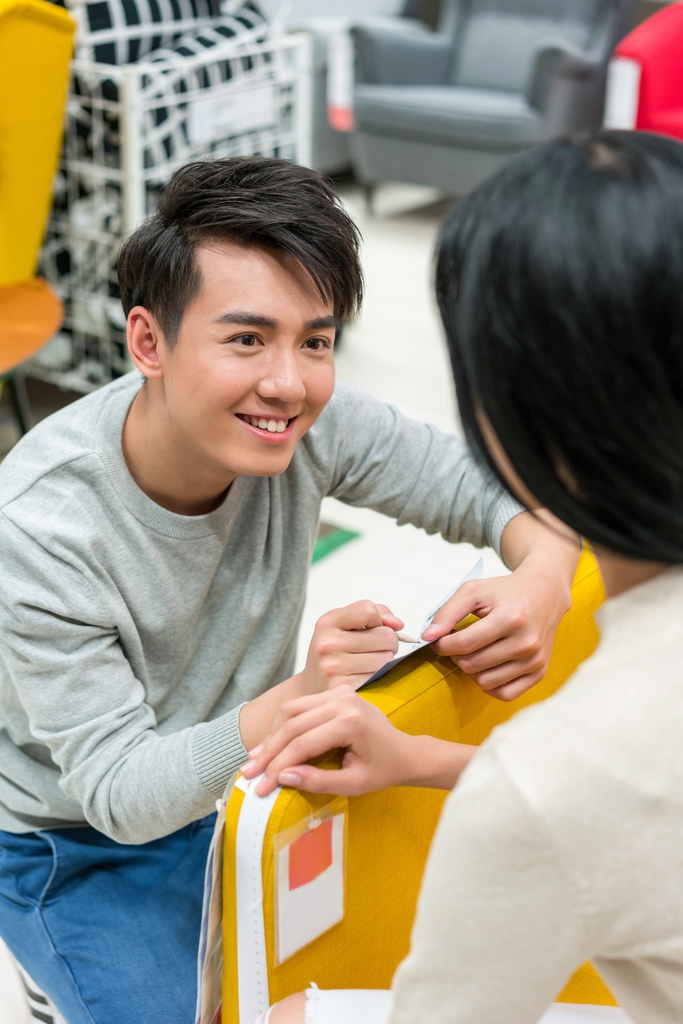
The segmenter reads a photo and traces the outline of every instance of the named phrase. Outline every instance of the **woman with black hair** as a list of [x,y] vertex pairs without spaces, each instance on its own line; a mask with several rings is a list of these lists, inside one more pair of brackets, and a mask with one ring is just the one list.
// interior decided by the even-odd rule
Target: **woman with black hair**
[[[465,429],[472,447],[527,507],[544,506],[592,543],[609,598],[598,614],[601,638],[596,652],[555,696],[520,713],[479,748],[447,802],[428,862],[409,956],[397,972],[392,993],[316,993],[291,997],[270,1011],[269,1023],[352,1021],[356,1024],[535,1024],[576,967],[591,959],[633,1022],[669,1024],[683,1020],[683,146],[662,136],[609,132],[580,143],[554,141],[519,156],[460,205],[443,227],[438,253],[437,289]],[[453,785],[471,752],[429,738],[405,737],[352,692],[339,690],[300,702],[254,760],[251,774],[267,768],[266,782],[354,794],[394,784]],[[300,762],[333,746],[347,747],[346,762],[335,778]],[[297,738],[297,759],[288,747]]]

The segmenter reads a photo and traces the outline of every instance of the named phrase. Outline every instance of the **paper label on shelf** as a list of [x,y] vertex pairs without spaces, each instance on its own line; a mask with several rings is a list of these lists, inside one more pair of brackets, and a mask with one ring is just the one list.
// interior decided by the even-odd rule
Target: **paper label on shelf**
[[269,84],[250,89],[228,91],[192,101],[188,104],[188,133],[191,144],[201,144],[243,133],[272,127],[277,123],[275,86]]
[[640,93],[641,66],[639,62],[630,58],[618,57],[609,62],[604,120],[604,127],[608,129],[632,130],[636,128]]
[[327,96],[328,118],[331,127],[339,131],[349,132],[354,130],[353,103],[354,68],[354,52],[352,40],[348,30],[332,33],[328,40],[327,83]]

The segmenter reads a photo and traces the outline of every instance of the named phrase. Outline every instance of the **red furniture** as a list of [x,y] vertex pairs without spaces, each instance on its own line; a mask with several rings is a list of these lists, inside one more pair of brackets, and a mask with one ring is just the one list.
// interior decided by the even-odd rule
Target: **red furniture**
[[620,127],[657,132],[683,139],[683,3],[675,1],[641,23],[616,46],[610,73],[607,109],[605,122],[607,127]]

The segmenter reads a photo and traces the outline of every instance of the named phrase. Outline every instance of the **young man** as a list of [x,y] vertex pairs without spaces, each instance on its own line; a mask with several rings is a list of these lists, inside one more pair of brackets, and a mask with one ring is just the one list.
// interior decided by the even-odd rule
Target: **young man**
[[[124,244],[119,270],[130,355],[138,370],[52,416],[15,447],[0,472],[0,935],[71,1024],[188,1024],[192,1019],[203,872],[215,801],[250,749],[266,735],[283,701],[348,681],[356,685],[394,654],[400,621],[386,609],[364,601],[322,617],[303,672],[292,677],[296,638],[321,500],[328,494],[440,533],[449,540],[494,545],[514,570],[512,576],[469,584],[441,611],[434,637],[481,685],[507,700],[542,677],[557,623],[567,607],[578,546],[547,532],[478,468],[463,444],[333,380],[334,331],[359,307],[362,288],[357,232],[326,181],[316,173],[283,161],[252,158],[191,164],[174,175],[153,217]],[[446,635],[471,610],[484,618],[463,637]]]

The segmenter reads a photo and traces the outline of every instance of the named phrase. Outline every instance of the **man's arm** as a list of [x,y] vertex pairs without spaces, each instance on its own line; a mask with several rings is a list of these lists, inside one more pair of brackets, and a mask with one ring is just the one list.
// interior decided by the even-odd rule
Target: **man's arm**
[[393,658],[399,648],[396,633],[405,624],[384,606],[367,601],[359,601],[343,608],[330,611],[318,620],[310,643],[305,667],[301,672],[272,688],[242,707],[239,720],[240,734],[247,750],[252,750],[276,727],[282,716],[283,705],[296,704],[296,698],[338,690],[342,687],[350,692],[365,682],[367,678]]
[[502,534],[510,519],[523,509],[488,471],[481,468],[463,441],[432,426],[409,419],[392,407],[340,382],[331,403],[302,442],[313,464],[329,466],[323,488],[325,493],[351,505],[369,507],[395,519],[399,524],[412,523],[430,534],[439,533],[451,543],[468,542],[477,547],[490,545],[500,555]]
[[578,966],[590,957],[576,896],[559,866],[553,845],[542,824],[531,813],[490,748],[482,748],[447,801],[429,856],[408,958],[400,966],[394,980],[394,1007],[389,1024],[441,1024],[447,1020],[461,1024],[536,1024]]
[[265,736],[282,701],[353,678],[364,679],[392,657],[397,647],[395,630],[403,624],[385,610],[364,601],[325,618],[324,628],[316,636],[310,668],[247,704],[214,719],[164,734],[147,699],[145,680],[137,677],[122,645],[114,615],[92,582],[92,573],[55,541],[56,556],[0,513],[0,556],[4,567],[0,595],[0,649],[3,665],[3,698],[15,711],[20,735],[28,729],[35,741],[49,750],[58,784],[93,827],[121,843],[143,843],[167,834],[212,811],[230,777],[247,759],[240,718],[246,723],[244,737],[251,746]]

